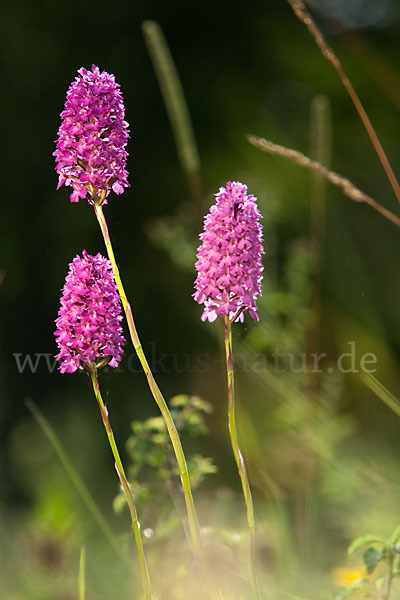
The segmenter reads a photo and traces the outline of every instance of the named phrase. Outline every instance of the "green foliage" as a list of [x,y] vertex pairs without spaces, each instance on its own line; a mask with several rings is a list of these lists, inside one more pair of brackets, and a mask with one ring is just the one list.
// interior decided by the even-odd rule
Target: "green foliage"
[[[128,467],[128,477],[134,491],[138,504],[143,508],[151,509],[151,503],[155,502],[159,508],[171,495],[175,496],[178,486],[179,473],[164,420],[161,416],[148,418],[145,422],[135,421],[131,424],[132,432],[127,441],[126,446],[130,460]],[[170,410],[179,434],[191,438],[196,438],[209,432],[204,418],[213,411],[211,404],[198,397],[181,394],[174,397],[169,402]],[[216,473],[217,469],[211,458],[204,457],[196,453],[192,453],[187,459],[187,466],[193,490],[199,486],[207,475]],[[125,504],[124,496],[121,492],[114,501],[114,507],[117,512],[121,510]]]
[[174,265],[176,267],[184,271],[188,271],[192,272],[196,254],[196,248],[198,244],[196,227],[194,223],[191,205],[186,204],[180,207],[177,214],[150,220],[146,228],[146,232],[149,239],[155,246],[167,253]]
[[[400,549],[397,544],[400,534],[400,525],[394,531],[389,539],[385,541],[383,538],[373,535],[366,535],[355,539],[349,547],[348,552],[349,556],[353,556],[362,550],[362,559],[365,570],[364,576],[357,579],[357,568],[354,572],[354,577],[351,571],[338,583],[348,588],[346,596],[364,594],[366,598],[382,598],[389,599],[393,587],[392,585],[394,581],[400,574],[400,559],[397,555],[400,553]],[[375,547],[379,544],[380,548]]]
[[[248,449],[250,479],[254,484],[258,536],[257,546],[266,600],[327,598],[331,595],[330,568],[340,560],[346,542],[361,531],[382,531],[383,537],[365,536],[352,542],[350,554],[364,563],[350,587],[340,594],[372,599],[390,598],[399,598],[400,526],[386,543],[384,539],[397,521],[399,496],[398,425],[391,413],[400,414],[397,399],[372,376],[364,380],[389,408],[373,405],[367,391],[340,373],[293,373],[288,369],[250,369],[275,350],[296,354],[308,351],[312,326],[319,323],[323,348],[334,358],[342,339],[353,339],[361,329],[369,350],[376,351],[379,329],[381,353],[379,367],[396,390],[398,367],[391,350],[399,343],[398,292],[394,277],[399,233],[362,205],[351,205],[331,190],[327,202],[325,237],[320,249],[321,311],[311,304],[316,285],[315,256],[309,233],[309,175],[249,148],[243,134],[250,126],[294,146],[305,142],[309,100],[315,92],[328,91],[334,102],[335,167],[367,186],[389,207],[379,165],[374,167],[357,123],[334,77],[282,4],[272,19],[268,2],[248,11],[211,7],[218,14],[210,21],[208,7],[192,23],[189,47],[170,7],[159,2],[160,17],[173,38],[170,43],[183,70],[190,100],[195,102],[194,122],[201,132],[202,163],[208,204],[223,175],[244,179],[259,197],[264,217],[266,248],[264,296],[260,300],[260,324],[247,322],[236,331],[235,348],[251,368],[237,378],[243,401],[240,433]],[[42,171],[49,149],[41,141],[54,138],[54,101],[43,86],[59,87],[46,76],[61,55],[68,58],[56,71],[63,81],[63,70],[71,71],[70,54],[62,50],[63,37],[56,33],[61,14],[67,32],[74,27],[75,12],[48,6],[40,23],[43,42],[49,35],[56,52],[43,52],[50,44],[32,44],[34,10],[19,11],[24,18],[13,18],[14,5],[9,2],[8,73],[18,73],[15,108],[10,139],[23,139],[31,161],[25,162],[25,185],[14,186],[15,177],[4,178],[16,200],[8,206],[12,216],[4,238],[7,277],[0,289],[13,311],[21,298],[33,318],[4,320],[4,381],[10,380],[1,397],[5,425],[21,418],[19,390],[27,389],[63,418],[62,438],[72,429],[69,452],[76,446],[79,460],[74,460],[89,486],[108,506],[110,490],[105,483],[108,465],[85,416],[88,410],[80,380],[66,377],[63,390],[58,381],[19,373],[7,359],[19,339],[39,349],[47,343],[47,324],[54,319],[54,291],[66,252],[76,252],[76,242],[94,236],[90,215],[84,205],[63,208],[66,227],[60,237],[52,219],[41,218],[54,210],[54,196],[40,196],[41,237],[32,220],[32,210],[14,210],[34,201],[33,175]],[[6,435],[2,492],[10,504],[0,523],[0,596],[6,600],[43,600],[75,597],[78,549],[89,536],[87,560],[90,599],[138,597],[129,590],[130,570],[118,571],[118,563],[87,528],[93,522],[86,507],[82,515],[53,472],[24,431],[18,446],[15,432]],[[115,204],[118,242],[129,236],[127,252],[147,259],[135,261],[127,288],[135,290],[137,311],[148,315],[149,333],[188,342],[188,331],[174,319],[165,319],[160,307],[166,298],[171,307],[190,288],[198,233],[192,204],[176,205],[187,195],[175,173],[175,159],[164,142],[168,137],[144,77],[136,100],[152,108],[134,124],[148,171],[136,169],[136,196],[149,202]],[[187,586],[188,564],[182,530],[176,535],[182,512],[177,472],[162,419],[157,417],[133,425],[128,445],[131,461],[129,475],[143,515],[143,532],[150,523],[159,537],[145,534],[155,578],[165,587],[157,598],[197,597],[195,585]],[[210,559],[216,566],[218,578],[233,581],[225,600],[248,598],[243,580],[243,507],[235,497],[236,478],[225,471],[204,503],[216,530],[204,534]],[[387,108],[368,76],[379,70],[375,81],[399,99],[396,74],[390,71],[390,53],[397,57],[396,22],[383,21],[368,41],[368,29],[358,31],[367,69],[357,72],[357,84],[386,132],[395,132],[399,115]],[[196,438],[207,433],[205,422],[208,409],[183,395],[170,404],[187,449],[198,445]],[[119,37],[100,48],[99,61],[110,61],[132,74],[132,52],[124,53],[139,6],[124,4],[125,19],[114,17],[126,32],[106,24]],[[188,465],[194,489],[216,468],[210,459],[190,451]],[[91,10],[81,7],[93,30],[102,30],[111,11]],[[77,424],[71,426],[71,411],[76,406],[91,452],[75,443]],[[48,537],[63,556],[59,565],[48,565]],[[156,277],[160,249],[167,253],[172,263]],[[114,377],[117,394],[138,383]],[[347,62],[358,47],[345,35]],[[5,171],[21,170],[11,151]],[[212,93],[202,94],[205,74],[212,82]],[[120,545],[131,563],[128,534]],[[18,252],[17,235],[23,231],[25,251]],[[189,298],[182,324],[192,319]],[[30,53],[14,41],[28,38]],[[192,327],[189,342],[196,348],[196,326]],[[204,46],[204,17],[211,32]],[[119,494],[114,504],[122,509],[125,499]],[[136,95],[137,79],[124,76],[126,85],[130,78]],[[257,76],[269,64],[268,79]],[[35,111],[26,105],[26,88]],[[88,37],[76,35],[78,48]],[[47,115],[39,124],[31,114]],[[396,153],[396,135],[388,154]],[[53,183],[44,181],[43,189],[52,189]],[[120,267],[129,272],[128,258]],[[156,298],[148,311],[147,298]],[[207,329],[217,336],[215,324]],[[123,518],[111,526],[123,526]]]
[[391,542],[394,548],[398,547],[397,546],[397,544],[400,538],[400,524],[395,530],[392,535]]
[[376,536],[372,535],[368,535],[357,538],[351,544],[348,549],[348,554],[350,556],[369,545],[375,543],[380,543],[384,545],[387,543],[384,540]]
[[379,562],[384,556],[382,550],[378,550],[370,546],[363,554],[363,561],[366,567],[367,572],[369,575],[373,573],[377,566]]

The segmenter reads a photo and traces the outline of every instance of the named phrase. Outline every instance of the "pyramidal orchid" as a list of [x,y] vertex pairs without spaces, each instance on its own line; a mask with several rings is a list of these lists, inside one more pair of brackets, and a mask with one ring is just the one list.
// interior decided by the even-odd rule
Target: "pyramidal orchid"
[[72,373],[78,370],[85,370],[91,378],[92,385],[115,463],[116,470],[129,507],[135,541],[138,549],[143,589],[146,600],[152,599],[150,578],[142,541],[135,502],[121,459],[110,422],[108,409],[102,398],[98,378],[98,369],[107,364],[116,368],[122,356],[122,350],[125,340],[122,334],[121,319],[121,304],[111,262],[100,254],[91,257],[84,249],[81,256],[77,255],[70,264],[62,294],[61,305],[56,321],[57,329],[55,333],[59,350],[56,359],[61,361],[60,372],[65,373]]
[[216,197],[216,203],[212,205],[204,221],[204,229],[200,236],[201,244],[198,249],[196,266],[197,274],[194,297],[195,301],[205,306],[201,319],[214,322],[219,315],[224,319],[226,364],[228,397],[228,423],[231,445],[241,482],[246,508],[249,536],[248,554],[249,576],[254,598],[259,600],[260,596],[255,563],[255,533],[253,501],[244,458],[239,445],[236,422],[234,384],[234,369],[231,324],[236,321],[243,321],[246,310],[254,320],[259,320],[256,303],[258,297],[261,293],[261,285],[263,268],[261,258],[263,254],[261,216],[256,203],[257,199],[252,195],[247,193],[247,186],[239,182],[227,182],[226,187],[221,187]]
[[121,323],[122,319],[120,299],[110,261],[101,255],[91,256],[84,250],[81,256],[76,256],[70,264],[61,299],[61,304],[56,322],[57,328],[55,334],[59,350],[56,358],[61,361],[60,369],[62,373],[71,373],[83,368],[97,361],[108,362],[109,366],[116,367],[121,359],[125,340],[123,336]]
[[197,303],[205,305],[202,320],[214,321],[218,315],[223,316],[229,315],[231,319],[243,321],[244,313],[247,309],[253,319],[258,320],[256,301],[261,292],[262,270],[261,255],[263,254],[261,216],[256,203],[257,199],[252,195],[247,193],[247,186],[239,182],[227,182],[226,187],[221,187],[216,197],[216,201],[205,218],[203,231],[200,235],[201,244],[198,249],[196,266],[197,274],[194,297]]
[[93,65],[91,71],[84,68],[79,69],[78,76],[68,89],[64,110],[61,114],[62,121],[58,132],[57,147],[53,154],[56,159],[56,170],[59,176],[58,188],[64,185],[72,187],[71,202],[78,202],[82,198],[86,198],[91,205],[97,200],[101,203],[107,203],[107,197],[112,189],[117,194],[123,193],[125,187],[129,187],[126,165],[127,153],[125,149],[129,136],[128,123],[124,121],[125,111],[122,95],[114,76]]
[[[189,474],[184,453],[177,429],[164,397],[156,382],[145,355],[137,332],[132,310],[123,286],[113,248],[103,207],[111,190],[120,195],[128,185],[126,165],[127,153],[125,149],[129,136],[128,125],[124,119],[124,106],[122,96],[113,76],[93,66],[91,71],[83,68],[78,71],[78,76],[69,88],[64,110],[61,114],[62,122],[58,132],[57,147],[54,153],[59,180],[58,189],[63,185],[72,187],[71,201],[76,202],[85,197],[93,208],[102,233],[107,252],[115,278],[115,282],[126,316],[127,324],[132,342],[147,379],[149,387],[166,424],[177,460],[183,489],[193,550],[199,565],[199,571],[204,587],[208,587],[203,543],[191,489]],[[80,332],[70,328],[69,313],[65,311],[65,321],[61,318],[64,313],[60,310],[57,335],[60,349],[58,357],[62,362],[61,371],[70,372],[86,367],[98,349],[97,344],[93,353],[92,342],[84,342]],[[89,368],[98,401],[101,406],[100,395],[95,384],[96,371],[107,359],[100,356],[98,362],[89,364]],[[119,359],[117,343],[109,364],[114,367]],[[83,348],[76,346],[76,339],[80,341]],[[106,348],[99,348],[105,354]],[[86,333],[90,331],[89,324]]]

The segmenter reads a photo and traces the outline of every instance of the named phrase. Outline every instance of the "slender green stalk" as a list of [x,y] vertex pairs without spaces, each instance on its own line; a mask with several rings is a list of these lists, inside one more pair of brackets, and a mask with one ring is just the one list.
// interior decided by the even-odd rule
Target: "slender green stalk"
[[149,387],[163,417],[170,437],[177,461],[184,493],[190,532],[194,551],[199,563],[204,581],[207,581],[204,552],[198,520],[191,489],[187,465],[179,435],[165,400],[155,380],[148,363],[138,336],[134,321],[132,310],[125,293],[116,262],[109,234],[107,225],[101,205],[95,204],[95,211],[103,236],[107,251],[115,276],[118,289],[126,316],[128,326],[132,342],[148,382]]
[[54,430],[48,421],[31,399],[26,399],[25,404],[35,419],[44,434],[49,441],[71,480],[77,492],[115,551],[121,559],[126,561],[127,558],[118,545],[112,531],[108,525],[96,503],[93,497],[73,465]]
[[86,553],[85,546],[82,546],[81,549],[80,553],[79,572],[79,600],[85,600],[85,577]]
[[[320,339],[321,285],[321,268],[325,222],[326,187],[326,180],[318,173],[312,172],[311,226],[310,234],[312,247],[311,266],[312,283],[311,302],[311,308],[313,315],[313,324],[309,327],[307,356],[311,356],[319,352]],[[310,156],[318,163],[328,168],[330,163],[331,147],[331,121],[329,100],[325,96],[319,95],[314,98],[311,105],[310,126]],[[315,373],[310,373],[310,379],[315,380]],[[314,381],[310,387],[315,388]]]
[[[310,213],[310,296],[309,305],[312,318],[307,329],[306,350],[306,355],[311,358],[320,352],[321,292],[321,273],[325,224],[325,213],[327,180],[316,171],[311,171],[312,180]],[[303,572],[307,572],[315,562],[313,555],[314,546],[311,534],[315,505],[312,492],[314,466],[311,460],[304,468],[303,485],[296,496],[296,521],[297,543],[299,547],[299,557],[303,564],[302,568]],[[309,136],[310,140],[310,155],[312,159],[325,167],[329,166],[331,151],[331,125],[329,100],[325,96],[319,95],[314,97],[311,104]],[[307,373],[304,386],[306,395],[310,401],[307,405],[307,410],[303,420],[304,431],[308,426],[312,428],[315,417],[316,401],[320,379],[312,366]]]
[[393,570],[394,556],[392,551],[389,551],[389,554],[387,558],[388,568],[386,586],[386,592],[384,596],[384,600],[389,600],[390,596],[391,588],[393,577]]
[[140,532],[140,524],[138,520],[135,504],[132,492],[126,477],[120,456],[118,451],[108,415],[108,411],[103,401],[101,394],[97,376],[97,368],[92,366],[90,374],[93,388],[99,406],[102,419],[107,435],[108,439],[115,461],[115,466],[124,492],[126,497],[131,516],[132,525],[139,556],[141,571],[142,582],[146,600],[152,600],[150,579],[145,555]]
[[189,187],[196,207],[201,217],[202,191],[200,172],[200,161],[189,111],[180,79],[171,53],[160,26],[155,21],[145,21],[142,26],[145,39],[159,84],[173,132],[180,162],[188,180]]
[[231,322],[228,315],[224,318],[225,328],[225,343],[227,374],[228,396],[228,423],[232,448],[239,473],[241,481],[245,503],[246,503],[249,538],[248,564],[250,579],[254,597],[260,599],[255,564],[255,536],[254,513],[252,496],[243,455],[240,449],[237,434],[234,393],[234,371],[233,362],[232,343]]
[[175,453],[184,492],[190,532],[194,549],[201,564],[204,568],[204,554],[203,547],[197,515],[192,493],[186,461],[179,435],[166,402],[154,378],[142,348],[136,328],[131,307],[126,296],[119,273],[102,207],[96,204],[95,207],[96,216],[103,234],[108,256],[111,262],[115,276],[115,279],[124,309],[131,339],[147,379],[150,389],[164,419],[168,430]]

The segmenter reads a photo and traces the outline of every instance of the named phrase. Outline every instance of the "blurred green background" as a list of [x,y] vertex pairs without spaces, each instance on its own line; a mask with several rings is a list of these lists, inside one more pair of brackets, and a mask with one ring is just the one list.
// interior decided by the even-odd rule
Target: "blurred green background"
[[[366,352],[377,356],[375,376],[400,398],[399,356],[400,350],[400,283],[397,277],[400,230],[368,207],[351,201],[334,188],[327,187],[324,217],[316,224],[322,240],[315,272],[315,249],[311,242],[311,215],[316,191],[312,175],[296,166],[251,147],[245,137],[249,132],[310,154],[310,112],[314,97],[323,95],[329,101],[332,127],[331,166],[396,214],[400,209],[357,114],[334,71],[284,0],[190,4],[182,2],[74,1],[68,3],[16,1],[1,5],[2,39],[2,231],[0,241],[1,307],[0,390],[0,598],[66,600],[74,597],[80,543],[88,543],[89,598],[110,598],[125,593],[126,570],[110,554],[110,549],[23,401],[30,397],[51,422],[73,463],[95,497],[115,533],[123,532],[127,516],[116,516],[111,506],[119,488],[88,378],[84,374],[62,375],[49,367],[56,352],[53,330],[68,262],[84,248],[90,253],[104,252],[102,238],[91,208],[86,204],[70,205],[68,189],[58,190],[52,154],[66,91],[78,68],[94,64],[114,74],[121,86],[132,136],[128,149],[131,188],[119,197],[111,197],[105,209],[121,273],[131,300],[143,346],[166,398],[182,393],[200,395],[215,407],[206,418],[210,433],[197,439],[184,438],[186,449],[214,459],[219,472],[208,477],[197,493],[204,526],[220,531],[245,528],[239,483],[226,432],[226,390],[220,327],[200,322],[201,308],[193,302],[194,256],[201,224],[198,214],[206,212],[220,186],[228,180],[242,180],[257,197],[264,217],[265,257],[264,297],[260,303],[261,323],[246,322],[234,328],[241,432],[255,495],[261,569],[267,590],[324,596],[333,567],[346,561],[345,550],[352,537],[373,530],[386,537],[398,523],[400,419],[369,390],[358,374],[339,374],[334,363],[354,340],[357,363]],[[396,1],[312,0],[320,26],[337,53],[360,96],[395,169],[400,160],[399,132],[400,76],[397,72],[400,32],[400,9]],[[171,128],[141,30],[144,19],[153,19],[161,25],[175,59],[189,107],[201,160],[204,205],[195,207],[178,159]],[[104,370],[100,381],[121,449],[131,433],[131,422],[159,414],[128,342],[124,361],[118,371]],[[252,367],[262,356],[268,360],[274,352],[299,354],[311,348],[326,354],[321,374],[312,375]],[[19,369],[16,353],[23,362],[29,354],[38,368]],[[154,514],[149,508],[143,528],[154,528]],[[112,578],[103,572],[104,564],[112,564]]]

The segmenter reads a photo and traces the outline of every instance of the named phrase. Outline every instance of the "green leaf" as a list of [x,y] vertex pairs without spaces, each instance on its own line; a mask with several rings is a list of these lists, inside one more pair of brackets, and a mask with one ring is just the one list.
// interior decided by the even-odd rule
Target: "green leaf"
[[370,547],[363,554],[363,559],[368,575],[372,574],[383,555],[383,551]]
[[158,417],[153,417],[146,420],[143,424],[144,429],[148,431],[153,431],[157,432],[165,430],[166,427],[163,418],[160,416],[156,416]]
[[126,500],[125,496],[121,493],[114,498],[113,503],[113,508],[115,513],[117,514],[121,514],[126,505]]
[[355,539],[351,544],[348,549],[348,555],[352,555],[365,547],[370,545],[374,543],[380,543],[386,546],[386,542],[383,539],[373,535],[367,535]]
[[170,407],[177,408],[182,408],[188,405],[189,403],[189,396],[184,394],[180,394],[173,397],[169,400],[169,403]]
[[400,538],[400,524],[395,530],[392,535],[391,539],[391,543],[395,546],[399,540]]
[[210,415],[213,411],[213,407],[211,403],[209,402],[204,400],[197,396],[192,396],[190,399],[192,406],[198,410],[204,412]]

